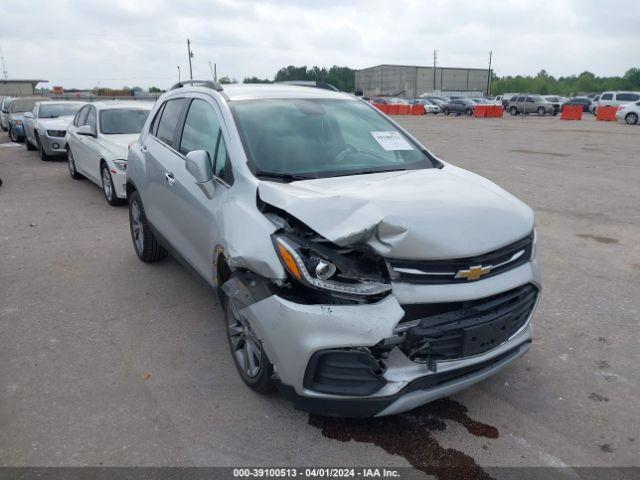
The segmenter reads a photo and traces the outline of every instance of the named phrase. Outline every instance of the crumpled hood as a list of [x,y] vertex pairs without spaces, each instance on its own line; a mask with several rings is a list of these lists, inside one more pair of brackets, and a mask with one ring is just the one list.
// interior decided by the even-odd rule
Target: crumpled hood
[[46,129],[53,130],[66,130],[69,125],[74,117],[72,116],[60,116],[62,117],[50,118],[39,118],[38,120],[41,125]]
[[365,242],[384,257],[419,260],[469,257],[488,252],[509,244],[526,236],[532,231],[534,222],[533,212],[528,206],[487,179],[451,165],[440,168],[318,179],[284,183],[261,181],[258,188],[260,199],[289,213],[327,239],[341,246]]
[[111,151],[117,158],[126,160],[128,153],[128,145],[138,139],[139,134],[117,134],[101,135],[101,141],[105,147]]

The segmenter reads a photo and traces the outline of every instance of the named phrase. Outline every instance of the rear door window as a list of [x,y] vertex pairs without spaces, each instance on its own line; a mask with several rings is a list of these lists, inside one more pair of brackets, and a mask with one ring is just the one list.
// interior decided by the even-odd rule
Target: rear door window
[[620,93],[616,95],[616,100],[619,101],[630,101],[628,102],[636,101],[640,99],[640,96],[636,94],[630,93]]
[[174,138],[179,119],[185,102],[184,98],[168,100],[165,105],[158,126],[156,136],[158,139],[171,147],[174,147]]

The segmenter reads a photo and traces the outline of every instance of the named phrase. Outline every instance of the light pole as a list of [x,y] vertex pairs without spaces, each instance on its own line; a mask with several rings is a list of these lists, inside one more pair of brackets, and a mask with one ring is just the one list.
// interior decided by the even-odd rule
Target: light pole
[[192,67],[192,62],[191,60],[193,56],[193,53],[191,52],[190,45],[190,40],[188,39],[187,38],[188,55],[189,63],[189,67],[190,79],[193,80]]
[[180,67],[178,64],[177,68],[178,72],[178,82],[182,81],[181,80],[181,76]]

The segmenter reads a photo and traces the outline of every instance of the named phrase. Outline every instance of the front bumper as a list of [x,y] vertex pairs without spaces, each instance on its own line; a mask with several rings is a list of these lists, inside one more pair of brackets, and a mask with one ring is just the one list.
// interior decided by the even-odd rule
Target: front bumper
[[113,183],[115,190],[116,196],[120,199],[127,199],[126,185],[127,179],[127,175],[126,171],[119,170],[113,166],[109,166]]
[[46,154],[51,156],[58,155],[66,155],[66,141],[65,137],[54,137],[46,134],[44,135],[39,135],[39,139],[42,146]]
[[394,330],[405,314],[401,305],[414,304],[469,301],[496,295],[526,284],[533,284],[539,289],[540,282],[537,264],[534,260],[504,273],[479,281],[460,284],[426,285],[399,283],[393,285],[393,294],[374,304],[354,305],[310,305],[291,302],[276,295],[269,296],[245,308],[241,311],[261,340],[267,354],[274,365],[280,390],[301,409],[328,415],[353,416],[378,416],[399,413],[444,396],[450,395],[490,376],[523,354],[530,348],[533,333],[531,323],[534,307],[522,327],[505,341],[489,351],[474,356],[437,361],[432,364],[414,362],[398,351],[384,360],[384,386],[370,395],[336,395],[307,388],[305,382],[307,367],[314,354],[323,350],[369,348],[394,335]]

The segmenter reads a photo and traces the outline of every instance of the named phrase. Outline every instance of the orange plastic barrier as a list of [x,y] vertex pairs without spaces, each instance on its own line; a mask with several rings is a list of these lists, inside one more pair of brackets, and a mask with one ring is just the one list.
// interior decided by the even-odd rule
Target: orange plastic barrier
[[373,106],[378,109],[385,114],[388,113],[388,105],[386,104],[378,104],[374,103]]
[[562,107],[561,120],[581,120],[583,111],[583,107],[580,105],[565,105]]
[[411,106],[407,104],[400,104],[398,110],[398,115],[409,115],[410,113],[410,108]]
[[503,117],[504,109],[502,105],[493,105],[491,106],[490,107],[490,116],[493,117],[497,118],[501,118]]
[[474,108],[474,116],[481,118],[493,117],[497,118],[501,118],[503,115],[503,107],[500,105],[489,105],[486,104],[482,105],[476,105]]
[[387,105],[387,110],[388,108],[387,114],[390,115],[398,115],[399,113],[399,109],[400,105],[398,104],[389,104],[391,105]]
[[616,121],[616,113],[619,107],[603,106],[597,107],[597,112],[596,119],[600,121]]
[[413,115],[422,115],[426,114],[424,106],[420,104],[413,104],[412,106],[411,104],[410,114]]
[[489,115],[489,105],[483,105],[479,104],[474,106],[474,116],[478,118],[482,118],[490,116]]

